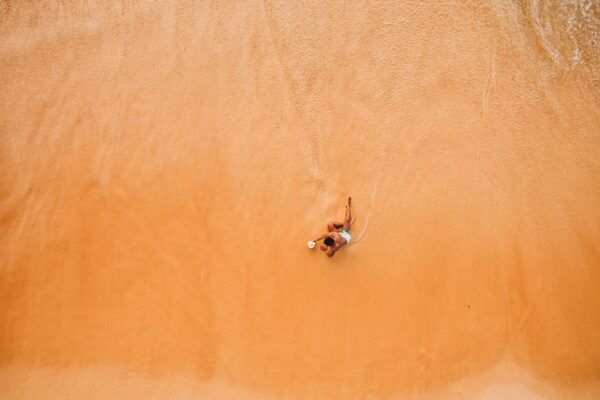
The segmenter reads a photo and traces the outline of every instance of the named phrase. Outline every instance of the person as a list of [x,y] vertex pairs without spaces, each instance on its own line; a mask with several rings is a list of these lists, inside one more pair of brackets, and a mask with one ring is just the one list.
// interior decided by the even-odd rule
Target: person
[[352,222],[351,207],[351,197],[349,197],[346,206],[345,218],[344,223],[332,221],[327,224],[328,233],[325,234],[313,241],[317,242],[323,239],[324,244],[319,247],[329,257],[333,257],[338,250],[344,246],[349,244],[351,240],[351,226]]

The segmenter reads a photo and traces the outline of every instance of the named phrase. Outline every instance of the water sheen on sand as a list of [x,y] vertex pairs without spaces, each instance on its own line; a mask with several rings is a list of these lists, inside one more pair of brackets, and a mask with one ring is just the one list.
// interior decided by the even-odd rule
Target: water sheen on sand
[[[446,399],[495,398],[600,399],[600,10],[597,0],[389,2],[137,1],[102,2],[6,1],[0,7],[0,383],[3,398],[173,399]],[[330,260],[305,246],[308,240],[322,233],[328,220],[341,218],[346,196],[352,195],[355,209],[354,243]]]

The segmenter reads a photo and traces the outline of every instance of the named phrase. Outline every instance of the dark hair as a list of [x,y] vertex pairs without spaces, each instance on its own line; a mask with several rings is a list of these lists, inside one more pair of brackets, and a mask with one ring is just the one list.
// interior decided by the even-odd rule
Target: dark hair
[[334,239],[330,237],[328,237],[324,239],[324,243],[326,246],[330,246],[330,247],[334,245],[335,243]]

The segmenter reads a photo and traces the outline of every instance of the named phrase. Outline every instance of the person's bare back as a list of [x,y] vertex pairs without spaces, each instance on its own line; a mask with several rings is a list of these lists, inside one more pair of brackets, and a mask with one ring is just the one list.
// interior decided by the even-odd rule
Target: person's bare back
[[349,197],[346,206],[345,219],[343,223],[334,221],[329,222],[327,226],[328,231],[329,232],[314,240],[315,243],[323,239],[324,243],[319,248],[329,257],[333,257],[338,250],[344,246],[349,244],[351,240],[351,226],[352,222],[351,209],[351,197]]

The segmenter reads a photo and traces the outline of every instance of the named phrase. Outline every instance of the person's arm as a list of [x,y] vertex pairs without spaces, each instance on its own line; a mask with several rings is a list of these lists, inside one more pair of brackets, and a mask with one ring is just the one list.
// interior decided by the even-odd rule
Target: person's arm
[[329,257],[333,257],[337,251],[341,246],[337,243],[334,246],[330,247],[329,248],[326,253],[327,256]]
[[325,234],[316,239],[314,239],[314,242],[317,242],[324,239],[329,236],[329,234]]

